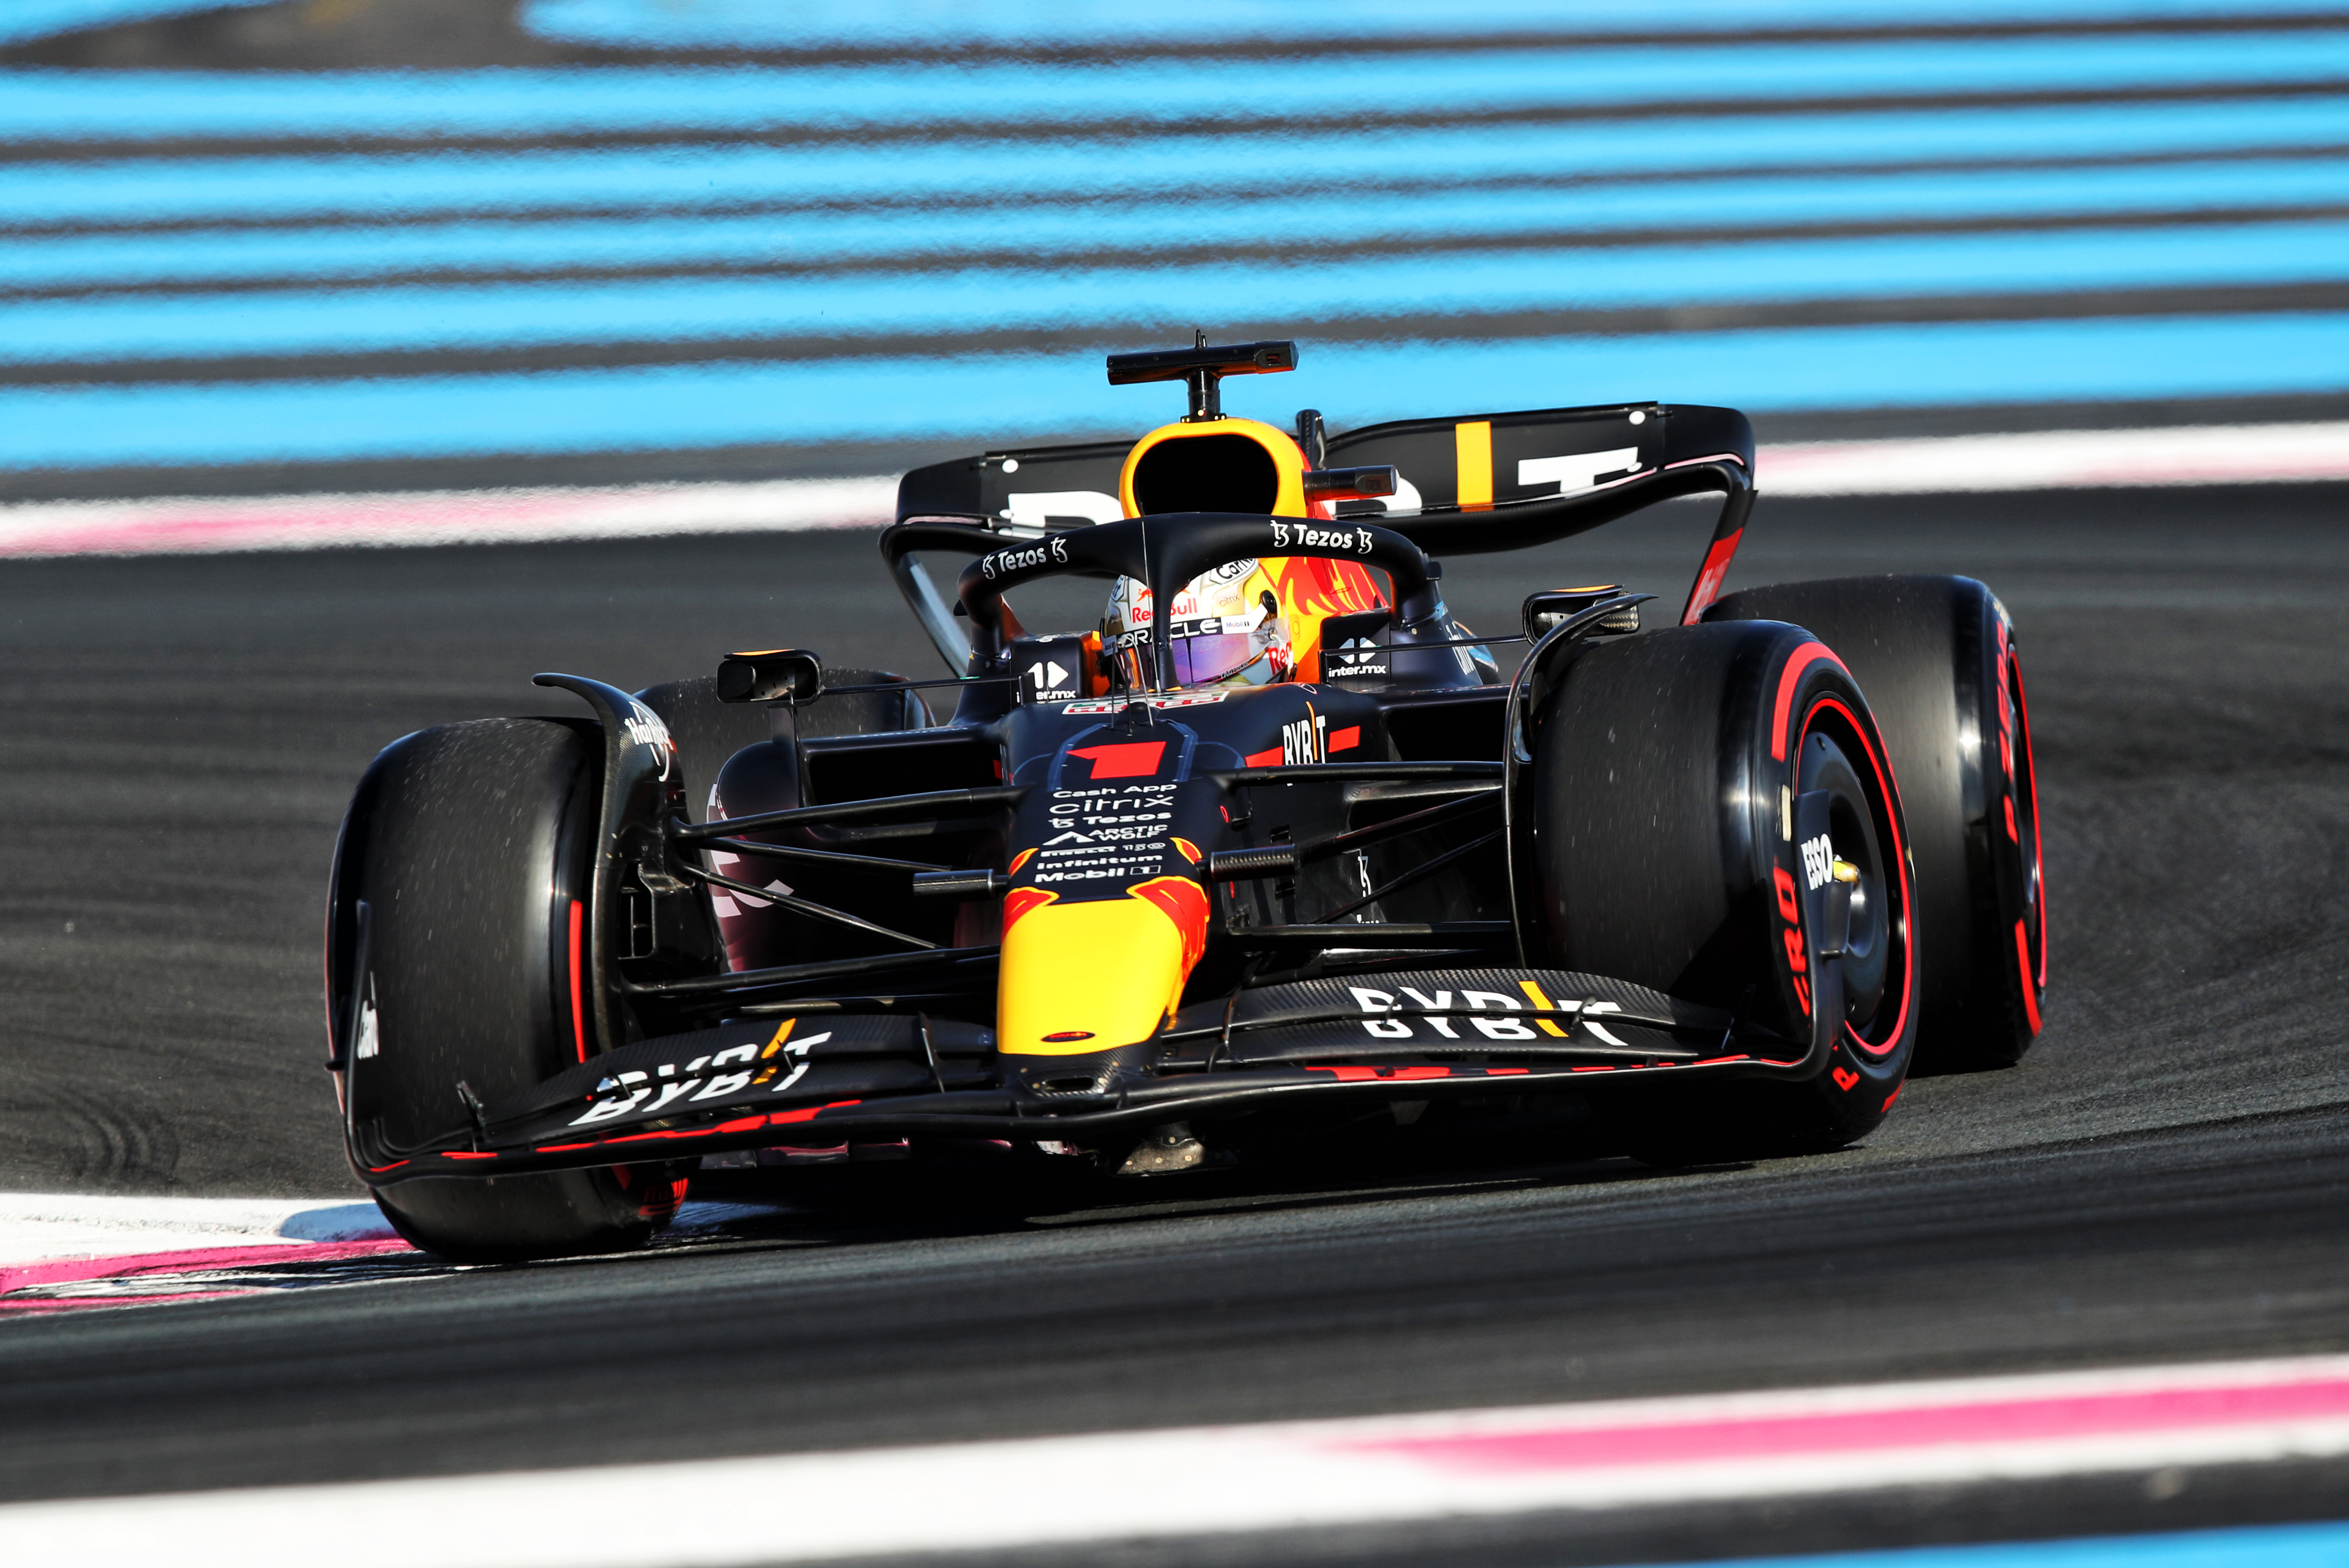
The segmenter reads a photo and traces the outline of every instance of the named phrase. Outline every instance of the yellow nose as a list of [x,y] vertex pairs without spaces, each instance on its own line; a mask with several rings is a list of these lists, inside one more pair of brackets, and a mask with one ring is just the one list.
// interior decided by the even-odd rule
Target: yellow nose
[[1203,950],[1207,913],[1204,890],[1186,878],[1162,877],[1129,889],[1125,897],[1073,903],[1041,901],[1026,889],[1011,897],[1025,909],[1007,908],[1007,927],[1001,943],[997,1036],[998,1052],[1015,1055],[1065,1055],[1096,1052],[1148,1040],[1174,1011],[1190,970]]

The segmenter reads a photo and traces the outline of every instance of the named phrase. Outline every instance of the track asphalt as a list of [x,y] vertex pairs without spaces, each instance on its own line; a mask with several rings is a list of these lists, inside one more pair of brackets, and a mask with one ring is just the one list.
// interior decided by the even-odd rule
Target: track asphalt
[[[1866,1146],[1822,1158],[1662,1176],[1581,1147],[1410,1154],[1132,1189],[809,1192],[806,1210],[646,1257],[9,1324],[0,1357],[0,1499],[405,1475],[2349,1348],[2349,1068],[2341,1023],[2349,945],[2349,552],[2340,486],[1764,502],[1733,585],[1876,570],[1959,570],[1990,581],[2017,616],[2042,768],[2054,950],[2047,1033],[2019,1070],[1920,1080]],[[347,1192],[317,1021],[315,950],[326,866],[343,798],[376,747],[426,722],[550,707],[528,674],[564,668],[633,685],[703,670],[725,647],[802,643],[838,661],[937,674],[860,534],[0,565],[0,690],[6,692],[0,979],[14,1004],[0,1043],[0,1189],[326,1198]],[[1607,1538],[1614,1559],[2298,1518],[2341,1480],[2259,1470],[2152,1490],[2119,1482],[1673,1520]],[[1699,511],[1676,507],[1538,554],[1453,562],[1450,597],[1473,625],[1502,630],[1532,582],[1619,580],[1676,596],[1704,527]],[[1526,1521],[1418,1537],[1399,1560],[1601,1561]],[[1332,1560],[1376,1560],[1397,1542],[1329,1541]]]

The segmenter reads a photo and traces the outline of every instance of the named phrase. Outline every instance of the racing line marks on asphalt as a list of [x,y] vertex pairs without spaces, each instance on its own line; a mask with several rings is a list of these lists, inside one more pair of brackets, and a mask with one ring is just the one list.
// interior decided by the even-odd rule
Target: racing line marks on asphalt
[[[671,535],[878,526],[894,515],[895,479],[865,477],[491,491],[46,502],[0,505],[0,557],[165,554],[576,540]],[[1764,446],[1757,460],[1760,487],[1775,496],[1821,496],[2349,480],[2349,421],[2133,430],[2048,431]]]
[[[1640,1506],[2321,1458],[2349,1453],[2349,1356],[2321,1356],[1141,1432],[532,1472],[0,1506],[0,1560],[89,1564],[234,1562],[243,1568],[312,1561],[319,1540],[333,1540],[344,1568],[490,1565],[509,1568],[775,1563]],[[1049,1506],[1005,1477],[1052,1477]],[[657,1508],[612,1507],[616,1498],[672,1500]],[[1181,1484],[1135,1484],[1135,1477],[1182,1478]]]

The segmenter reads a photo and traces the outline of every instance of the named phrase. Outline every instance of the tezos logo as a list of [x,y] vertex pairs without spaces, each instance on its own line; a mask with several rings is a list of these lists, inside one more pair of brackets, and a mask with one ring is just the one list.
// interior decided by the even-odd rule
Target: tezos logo
[[642,703],[631,701],[632,716],[623,721],[623,727],[633,742],[644,744],[652,749],[659,763],[659,777],[666,782],[671,770],[674,743],[665,725],[658,716]]
[[1273,520],[1271,524],[1274,547],[1280,550],[1293,547],[1350,550],[1361,555],[1371,554],[1374,538],[1368,529],[1319,529]]
[[983,576],[990,581],[1000,574],[1028,569],[1050,564],[1064,565],[1068,562],[1065,538],[1056,536],[1027,548],[998,551],[981,559]]

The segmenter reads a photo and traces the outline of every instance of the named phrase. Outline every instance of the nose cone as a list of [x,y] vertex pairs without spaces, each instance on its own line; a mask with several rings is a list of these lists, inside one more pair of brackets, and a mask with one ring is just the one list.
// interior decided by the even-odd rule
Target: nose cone
[[1189,877],[1160,876],[1111,896],[1068,903],[1050,889],[1017,888],[1007,898],[1000,960],[997,1048],[1004,1055],[1049,1056],[1083,1054],[1147,1041],[1174,1012],[1190,971],[1204,952],[1209,908],[1204,888]]

